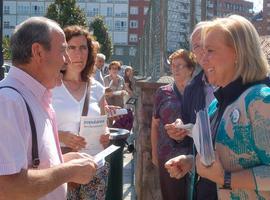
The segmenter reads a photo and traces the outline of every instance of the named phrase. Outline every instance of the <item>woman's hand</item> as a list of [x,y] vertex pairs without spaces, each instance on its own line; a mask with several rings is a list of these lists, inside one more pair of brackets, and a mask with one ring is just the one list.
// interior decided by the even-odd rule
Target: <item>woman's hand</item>
[[213,164],[212,165],[208,167],[203,165],[201,161],[200,160],[201,157],[198,154],[196,157],[196,166],[197,172],[201,177],[206,178],[218,184],[223,185],[224,183],[224,170],[220,162],[219,157],[216,151],[215,154],[215,160]]
[[183,177],[192,169],[193,163],[193,156],[191,155],[181,155],[171,159],[165,163],[165,167],[170,175],[170,176],[174,178],[179,179]]
[[106,132],[100,136],[100,141],[99,139],[100,145],[101,143],[104,149],[109,146],[109,142],[110,142],[109,138],[110,134],[109,129],[110,128],[106,127]]
[[187,136],[189,132],[187,130],[179,128],[177,128],[176,124],[180,122],[178,121],[181,119],[176,119],[176,121],[170,124],[166,124],[165,127],[164,127],[167,132],[167,133],[169,136],[171,138],[177,141],[182,140]]
[[71,148],[72,150],[77,151],[82,150],[80,149],[85,148],[86,144],[86,142],[84,138],[68,131],[59,131],[59,138],[60,142],[64,143],[66,146]]
[[125,90],[121,90],[121,95],[122,97],[129,94],[128,93],[126,90]]

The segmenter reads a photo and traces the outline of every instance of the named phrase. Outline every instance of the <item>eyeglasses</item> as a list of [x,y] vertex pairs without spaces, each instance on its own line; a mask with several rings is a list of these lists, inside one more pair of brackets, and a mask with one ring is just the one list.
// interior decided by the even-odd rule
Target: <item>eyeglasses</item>
[[111,70],[118,70],[118,68],[116,68],[112,67]]
[[173,65],[174,64],[170,65],[174,68],[178,69],[182,69],[188,66],[185,64]]

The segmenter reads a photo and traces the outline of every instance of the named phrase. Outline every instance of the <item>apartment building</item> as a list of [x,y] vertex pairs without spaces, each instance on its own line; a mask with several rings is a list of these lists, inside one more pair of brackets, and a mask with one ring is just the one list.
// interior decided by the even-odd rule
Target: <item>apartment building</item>
[[[252,21],[258,32],[260,36],[265,36],[270,35],[270,0],[264,0],[263,6],[263,10],[255,15]],[[268,39],[269,41],[269,38]]]
[[223,17],[232,14],[237,14],[242,16],[248,19],[251,19],[253,16],[253,2],[251,2],[243,0],[207,0],[208,6],[207,5],[208,14],[207,18],[210,19],[214,17],[214,16]]
[[126,46],[118,45],[114,45],[114,52],[113,59],[120,60],[121,60],[128,65],[132,65],[133,64],[135,59],[136,59],[137,45],[139,44],[141,37],[143,33],[145,21],[148,16],[148,12],[150,1],[151,0],[129,0],[128,15],[129,20],[128,25],[128,45]]
[[145,21],[146,20],[149,7],[149,1],[151,0],[129,0],[129,30],[128,28],[129,35],[129,39],[128,44],[131,45],[137,45],[139,40],[143,33]]
[[95,16],[100,15],[98,16],[103,16],[105,22],[108,27],[110,35],[111,35],[113,44],[116,45],[127,45],[128,43],[128,0],[77,0],[77,4],[86,14],[89,23],[93,20]]
[[[112,38],[113,44],[124,45],[128,45],[128,0],[77,0],[77,5],[86,13],[87,19],[89,23],[93,20],[94,16],[99,15],[104,16],[105,22],[109,29],[110,34]],[[10,36],[15,26],[24,20],[32,16],[45,16],[47,8],[54,0],[3,0],[3,36]]]

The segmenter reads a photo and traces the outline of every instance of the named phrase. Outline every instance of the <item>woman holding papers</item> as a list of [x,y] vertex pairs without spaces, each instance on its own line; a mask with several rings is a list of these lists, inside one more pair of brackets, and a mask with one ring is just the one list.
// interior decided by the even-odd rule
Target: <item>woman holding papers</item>
[[[71,62],[67,64],[67,69],[63,73],[62,85],[53,90],[53,105],[55,109],[58,126],[60,142],[66,147],[73,151],[77,151],[81,150],[88,145],[85,137],[79,136],[79,132],[81,132],[85,129],[79,131],[82,112],[84,112],[85,104],[87,109],[86,114],[91,117],[99,117],[105,114],[104,109],[105,102],[104,95],[104,87],[98,82],[91,78],[96,54],[96,50],[90,33],[86,30],[78,26],[69,26],[64,29],[68,46],[68,52]],[[105,165],[104,167],[100,169],[94,179],[88,184],[79,186],[72,190],[69,190],[68,199],[81,199],[85,200],[92,199],[105,199],[106,185],[106,177],[108,173],[108,166]],[[95,141],[91,141],[98,145],[100,143],[105,146],[109,143],[109,138],[105,127],[103,132]],[[95,134],[94,132],[89,132],[89,136]],[[99,122],[101,120],[95,120]]]
[[181,114],[181,110],[182,94],[186,85],[190,80],[196,65],[193,54],[185,50],[181,49],[173,53],[169,58],[172,75],[175,80],[173,84],[160,87],[155,94],[152,122],[151,132],[152,154],[152,160],[154,164],[159,167],[160,186],[162,193],[163,199],[170,200],[186,199],[186,187],[188,186],[186,178],[180,180],[172,179],[164,168],[164,163],[169,159],[179,154],[186,154],[191,153],[192,139],[188,138],[182,141],[177,141],[169,137],[164,127],[166,124],[174,122]]
[[[234,199],[243,200],[266,199],[270,199],[270,98],[269,78],[267,76],[269,72],[269,67],[266,58],[261,49],[258,34],[252,24],[246,19],[240,16],[233,15],[228,17],[214,20],[206,27],[203,30],[205,53],[204,57],[205,65],[209,79],[219,88],[215,93],[216,100],[210,106],[211,129],[215,144],[216,152],[216,156],[215,160],[211,166],[207,167],[202,164],[198,155],[196,159],[196,165],[197,171],[200,176],[211,180],[217,183],[218,194],[218,198],[223,200]],[[184,171],[184,164],[179,164],[177,173],[176,168],[170,172],[172,176],[177,176],[178,172]]]

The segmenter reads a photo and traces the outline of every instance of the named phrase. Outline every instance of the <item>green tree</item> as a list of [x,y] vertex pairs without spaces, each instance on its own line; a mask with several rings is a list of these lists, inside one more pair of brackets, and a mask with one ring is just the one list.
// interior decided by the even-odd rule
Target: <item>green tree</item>
[[3,54],[4,60],[10,60],[11,58],[11,54],[10,43],[10,39],[7,37],[5,37],[4,36],[2,45],[3,49]]
[[76,0],[54,0],[56,1],[48,6],[47,12],[45,16],[56,21],[60,24],[61,27],[64,27],[70,25],[78,25],[86,27],[87,25],[87,19],[85,14],[84,11],[79,8],[76,4]]
[[106,56],[106,60],[108,60],[111,58],[112,52],[112,40],[109,34],[108,29],[104,21],[103,17],[99,16],[98,16],[94,18],[90,25],[90,30],[93,31],[93,34],[100,45],[100,52],[104,54]]

